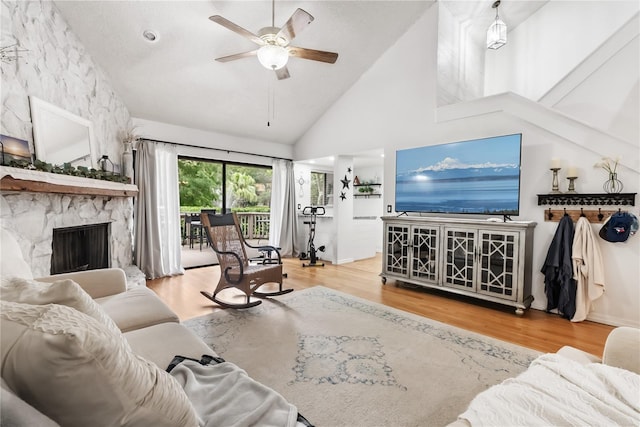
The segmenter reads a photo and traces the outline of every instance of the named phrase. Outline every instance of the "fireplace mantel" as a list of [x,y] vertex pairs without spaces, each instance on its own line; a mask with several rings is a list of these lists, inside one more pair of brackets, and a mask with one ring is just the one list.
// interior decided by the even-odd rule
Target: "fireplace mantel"
[[22,192],[51,193],[77,195],[89,195],[119,197],[135,197],[138,193],[138,189],[136,185],[119,183],[95,179],[50,173],[38,171],[2,166],[0,169],[0,190],[3,192],[11,192],[15,191]]

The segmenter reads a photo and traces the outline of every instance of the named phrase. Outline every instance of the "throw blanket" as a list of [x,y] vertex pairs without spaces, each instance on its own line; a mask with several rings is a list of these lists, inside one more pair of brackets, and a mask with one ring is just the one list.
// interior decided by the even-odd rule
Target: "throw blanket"
[[621,369],[597,363],[581,364],[556,354],[545,354],[533,361],[529,369],[515,378],[509,379],[479,394],[459,418],[468,420],[472,426],[557,426],[640,426],[640,375]]
[[170,373],[183,387],[190,401],[193,405],[200,419],[200,427],[206,427],[235,426],[239,427],[253,425],[265,426],[292,427],[297,424],[297,408],[286,401],[280,394],[248,377],[247,373],[232,363],[226,362],[210,365],[203,365],[195,361],[185,360],[174,367]]

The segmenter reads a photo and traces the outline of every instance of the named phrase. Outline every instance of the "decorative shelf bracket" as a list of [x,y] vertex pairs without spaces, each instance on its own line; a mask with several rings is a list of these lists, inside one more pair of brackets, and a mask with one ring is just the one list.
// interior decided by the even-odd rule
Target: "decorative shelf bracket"
[[572,193],[566,193],[562,194],[538,194],[538,205],[581,205],[586,206],[609,205],[622,206],[624,205],[635,206],[635,197],[637,193],[617,193],[613,194],[605,193],[588,194]]

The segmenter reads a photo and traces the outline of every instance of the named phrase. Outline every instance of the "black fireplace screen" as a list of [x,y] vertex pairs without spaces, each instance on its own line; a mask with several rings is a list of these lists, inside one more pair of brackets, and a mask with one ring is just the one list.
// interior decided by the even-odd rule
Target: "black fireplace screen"
[[51,274],[59,274],[78,271],[105,268],[110,267],[109,244],[109,223],[87,225],[53,229],[53,235],[51,265]]

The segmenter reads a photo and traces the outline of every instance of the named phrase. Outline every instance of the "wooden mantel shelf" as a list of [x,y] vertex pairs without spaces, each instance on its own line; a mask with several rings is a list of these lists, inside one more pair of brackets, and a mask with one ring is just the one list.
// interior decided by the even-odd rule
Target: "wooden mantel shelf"
[[42,172],[17,168],[5,167],[0,167],[0,191],[5,192],[13,191],[22,192],[51,193],[59,194],[105,196],[116,197],[135,197],[138,193],[138,189],[136,185],[79,177]]

